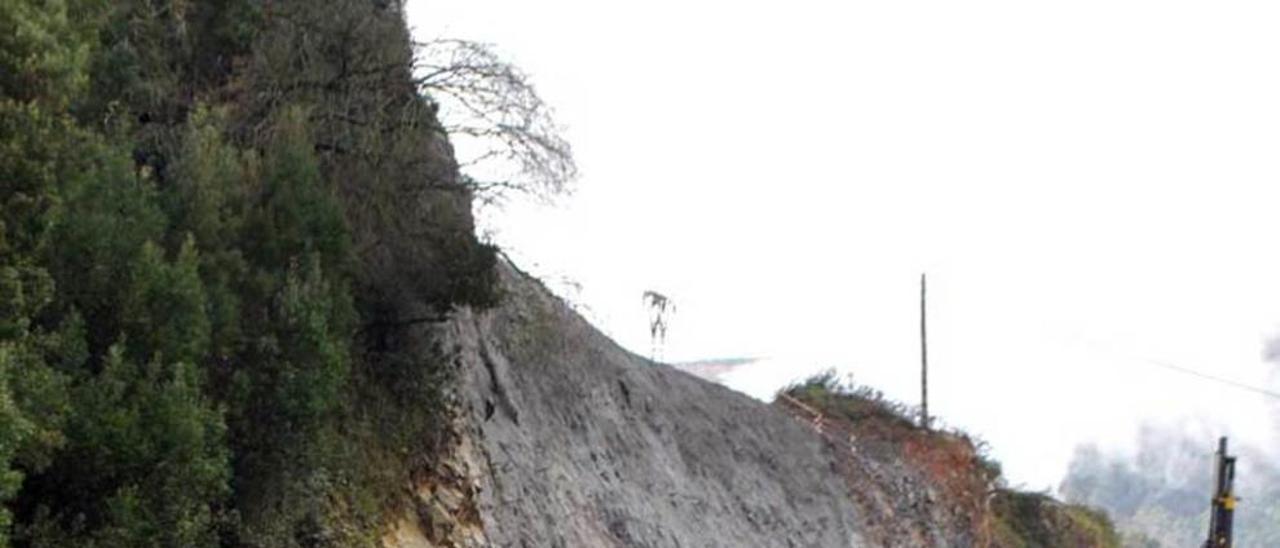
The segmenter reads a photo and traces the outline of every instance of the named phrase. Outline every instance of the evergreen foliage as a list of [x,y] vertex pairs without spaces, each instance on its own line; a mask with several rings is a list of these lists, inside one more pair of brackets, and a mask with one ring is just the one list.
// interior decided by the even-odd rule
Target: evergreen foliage
[[384,511],[400,504],[401,486],[441,440],[446,373],[428,333],[412,318],[443,313],[455,306],[493,304],[493,251],[473,237],[468,199],[429,102],[412,82],[412,51],[397,3],[340,0],[321,9],[301,0],[262,3],[245,0],[0,0],[0,504],[0,546],[342,546],[374,543]]

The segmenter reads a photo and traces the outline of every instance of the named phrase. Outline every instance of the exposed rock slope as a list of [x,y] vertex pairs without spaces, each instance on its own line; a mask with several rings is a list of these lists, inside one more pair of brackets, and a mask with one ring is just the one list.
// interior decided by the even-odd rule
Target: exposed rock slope
[[857,511],[840,483],[832,481],[833,454],[813,433],[783,413],[741,394],[625,352],[535,283],[510,270],[503,276],[508,294],[505,305],[489,314],[462,314],[450,328],[462,372],[466,432],[484,454],[478,501],[489,542],[503,546],[843,546],[860,544],[856,528]]
[[[967,476],[974,448],[951,437],[923,435],[955,450],[928,449],[876,439],[846,425],[818,431],[807,418],[784,405],[769,405],[621,349],[533,280],[503,264],[500,277],[506,294],[503,305],[485,313],[460,312],[441,329],[459,378],[454,450],[431,477],[417,482],[418,511],[406,513],[384,542],[394,547],[459,546],[597,547],[601,546],[796,547],[1020,545],[981,541],[976,528],[986,526],[985,510],[973,502],[988,500],[987,482],[972,493],[954,487],[975,485]],[[962,455],[963,465],[951,466],[945,455]],[[911,461],[903,455],[926,455]]]

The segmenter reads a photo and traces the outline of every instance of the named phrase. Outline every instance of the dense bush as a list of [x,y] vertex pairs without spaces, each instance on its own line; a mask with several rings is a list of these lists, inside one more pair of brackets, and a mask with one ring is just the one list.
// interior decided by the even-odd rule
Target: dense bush
[[1098,548],[1118,548],[1122,543],[1109,517],[1101,511],[1078,505],[1065,504],[1044,494],[1020,492],[1001,489],[992,496],[991,507],[994,516],[993,531],[995,544],[1003,548],[1028,548],[1044,546],[1074,546]]
[[782,392],[807,403],[822,411],[852,422],[872,424],[882,427],[913,431],[917,429],[913,420],[918,414],[915,409],[902,403],[887,398],[880,392],[870,387],[849,382],[842,382],[834,370],[826,370],[803,381],[784,388]]
[[342,0],[318,11],[309,1],[0,0],[0,503],[0,545],[69,546],[349,545],[372,542],[383,510],[395,504],[399,486],[440,440],[445,369],[416,318],[460,306],[493,304],[493,251],[474,240],[467,192],[455,187],[456,169],[428,102],[411,82],[411,49],[397,3]]

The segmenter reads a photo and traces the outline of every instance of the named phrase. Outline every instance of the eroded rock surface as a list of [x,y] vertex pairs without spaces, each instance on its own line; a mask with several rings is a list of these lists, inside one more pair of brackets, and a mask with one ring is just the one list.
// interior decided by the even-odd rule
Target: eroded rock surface
[[947,433],[915,432],[900,436],[874,420],[856,424],[830,417],[814,420],[821,413],[805,405],[767,404],[621,349],[538,284],[508,265],[501,265],[500,275],[506,296],[501,307],[483,312],[459,311],[438,333],[457,371],[453,450],[414,487],[418,503],[384,536],[384,545],[404,548],[434,546],[477,547],[835,547],[868,546],[920,547],[1015,546],[1026,544],[1004,531],[1008,526],[989,510],[994,478],[982,470],[973,445],[966,438]]
[[540,286],[511,269],[504,269],[505,305],[483,314],[463,313],[447,327],[460,370],[464,433],[484,453],[477,500],[488,541],[496,546],[859,546],[857,510],[833,470],[835,460],[830,448],[804,426],[777,409],[720,386],[633,355],[613,343]]

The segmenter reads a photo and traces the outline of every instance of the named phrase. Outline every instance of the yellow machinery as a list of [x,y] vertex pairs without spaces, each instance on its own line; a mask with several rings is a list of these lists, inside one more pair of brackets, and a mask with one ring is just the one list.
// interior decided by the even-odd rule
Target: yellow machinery
[[1203,548],[1228,548],[1232,546],[1233,512],[1238,500],[1234,494],[1233,486],[1236,457],[1227,455],[1227,437],[1222,437],[1219,441],[1219,447],[1215,457],[1215,488],[1213,496],[1208,539]]

